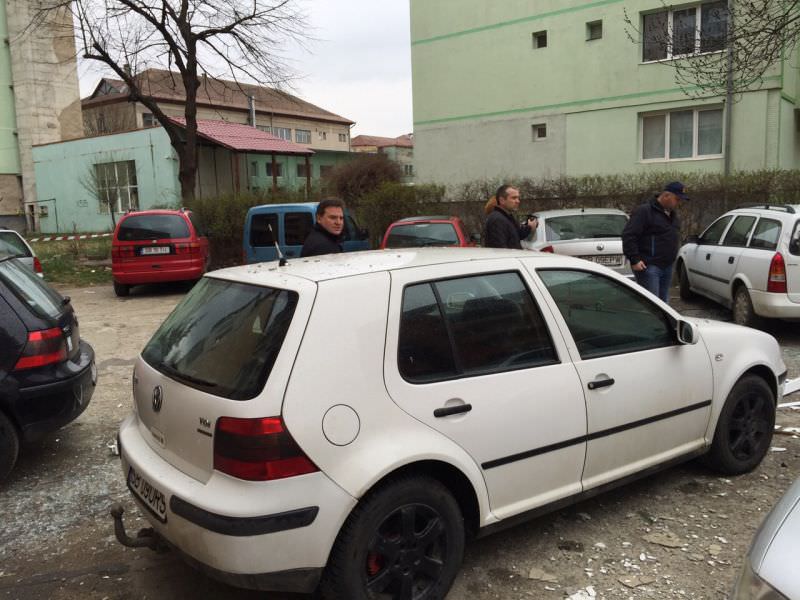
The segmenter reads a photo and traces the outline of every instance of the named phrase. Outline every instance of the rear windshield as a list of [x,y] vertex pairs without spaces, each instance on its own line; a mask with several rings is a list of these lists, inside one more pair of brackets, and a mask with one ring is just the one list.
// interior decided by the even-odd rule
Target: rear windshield
[[30,257],[31,253],[28,247],[19,235],[13,232],[5,231],[6,232],[0,231],[0,256],[7,255],[19,257]]
[[65,303],[63,297],[37,276],[27,267],[14,258],[7,260],[0,260],[0,278],[22,302],[29,306],[34,313],[43,318],[59,318],[63,311]]
[[386,244],[386,248],[398,248],[428,246],[446,246],[459,244],[458,236],[453,225],[449,223],[417,223],[405,225],[398,225],[391,228]]
[[119,241],[136,241],[158,239],[177,239],[190,237],[190,232],[185,220],[180,215],[138,215],[125,218],[120,225],[118,235]]
[[253,398],[263,389],[279,352],[296,307],[298,296],[295,292],[231,282],[204,277],[191,291],[164,322],[141,353],[145,361],[159,371],[190,386],[223,397],[238,400]]
[[626,215],[608,214],[580,214],[576,215],[553,217],[546,219],[546,235],[548,240],[566,240],[588,238],[613,238],[620,237],[627,220]]

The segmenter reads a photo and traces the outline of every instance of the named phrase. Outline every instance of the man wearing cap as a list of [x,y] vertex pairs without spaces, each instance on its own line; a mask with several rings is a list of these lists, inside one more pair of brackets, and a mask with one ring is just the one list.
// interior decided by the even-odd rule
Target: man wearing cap
[[669,302],[669,289],[672,277],[673,265],[678,253],[680,223],[675,209],[681,200],[688,200],[685,186],[679,182],[670,182],[648,202],[637,207],[633,212],[622,233],[623,252],[630,262],[637,283],[665,301]]

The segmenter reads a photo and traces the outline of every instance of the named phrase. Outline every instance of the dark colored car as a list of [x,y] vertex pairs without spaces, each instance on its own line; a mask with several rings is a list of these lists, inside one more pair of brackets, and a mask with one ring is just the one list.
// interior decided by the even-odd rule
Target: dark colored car
[[93,394],[97,378],[93,348],[80,338],[78,322],[69,298],[62,296],[15,258],[3,254],[0,258],[0,482],[9,474],[16,461],[21,441],[33,441],[71,422],[86,409]]
[[192,280],[198,280],[207,270],[210,260],[208,238],[203,234],[195,216],[189,210],[148,210],[128,213],[121,218],[115,229],[112,244],[112,270],[114,290],[118,296],[127,296],[132,285]]
[[401,248],[439,246],[477,246],[481,238],[478,234],[469,235],[463,221],[459,217],[445,216],[419,216],[401,219],[392,223],[387,230],[379,248]]

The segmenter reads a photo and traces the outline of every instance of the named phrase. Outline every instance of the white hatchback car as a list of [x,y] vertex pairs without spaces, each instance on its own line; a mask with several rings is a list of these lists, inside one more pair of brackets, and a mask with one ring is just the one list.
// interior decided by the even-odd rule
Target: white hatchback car
[[19,233],[14,230],[6,229],[0,229],[0,256],[6,255],[15,257],[23,264],[36,273],[39,277],[43,277],[42,265],[29,244]]
[[800,205],[764,205],[729,211],[717,219],[699,236],[691,236],[680,250],[676,265],[682,299],[691,299],[695,292],[730,308],[735,322],[743,325],[754,326],[760,317],[800,320],[800,213]]
[[[324,597],[353,600],[372,598],[435,599],[444,597],[458,571],[467,536],[481,535],[704,453],[711,465],[731,475],[755,469],[770,446],[777,398],[783,394],[785,368],[777,341],[766,333],[725,323],[686,319],[625,278],[593,263],[553,254],[507,250],[434,248],[345,254],[237,267],[208,273],[165,320],[138,358],[133,377],[134,409],[119,429],[122,468],[131,492],[153,527],[152,539],[164,540],[213,577],[248,588],[311,591],[319,585]],[[117,511],[117,538],[129,543]]]
[[523,248],[573,256],[601,264],[627,277],[633,277],[629,263],[623,254],[621,235],[628,220],[627,214],[620,210],[607,208],[582,208],[578,209],[562,209],[538,212],[539,226],[531,237],[522,242]]

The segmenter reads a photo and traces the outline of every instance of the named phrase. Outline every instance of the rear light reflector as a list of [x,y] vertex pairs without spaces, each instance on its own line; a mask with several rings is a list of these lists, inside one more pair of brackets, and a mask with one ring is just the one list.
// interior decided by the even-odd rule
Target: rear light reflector
[[540,249],[540,252],[543,252],[554,253],[554,248],[551,244]]
[[42,274],[43,272],[42,266],[40,261],[38,257],[34,257],[33,262],[34,267],[34,271],[38,274]]
[[773,257],[770,266],[767,287],[767,292],[778,293],[787,293],[787,282],[785,265],[783,257],[780,253],[776,253]]
[[186,254],[195,255],[200,253],[200,244],[197,242],[191,242],[187,243],[176,243],[174,247],[175,249],[175,254]]
[[135,247],[132,245],[112,245],[112,258],[118,258],[135,257]]
[[221,417],[217,421],[214,439],[214,469],[240,479],[255,481],[268,481],[301,475],[318,471],[318,467],[305,455],[286,429],[280,417],[248,419]]
[[51,328],[51,329],[29,332],[27,342],[22,354],[13,370],[21,370],[39,367],[64,361],[67,359],[67,351],[66,342],[61,328]]

